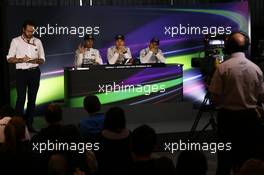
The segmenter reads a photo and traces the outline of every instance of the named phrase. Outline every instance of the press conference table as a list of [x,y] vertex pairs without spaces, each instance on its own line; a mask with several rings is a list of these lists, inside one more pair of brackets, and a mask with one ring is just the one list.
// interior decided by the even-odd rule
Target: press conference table
[[[182,64],[171,64],[167,65],[163,64],[143,64],[139,65],[93,65],[82,68],[66,67],[64,69],[64,88],[65,104],[70,107],[73,106],[72,101],[90,94],[95,94],[100,96],[104,101],[101,103],[110,104],[126,104],[149,103],[178,101],[182,100],[183,95],[182,82],[182,77],[183,73]],[[148,93],[139,92],[143,89],[145,91],[150,89],[155,91]],[[129,85],[134,89],[126,90]],[[110,92],[106,94],[102,87]],[[121,92],[121,87],[124,87]]]

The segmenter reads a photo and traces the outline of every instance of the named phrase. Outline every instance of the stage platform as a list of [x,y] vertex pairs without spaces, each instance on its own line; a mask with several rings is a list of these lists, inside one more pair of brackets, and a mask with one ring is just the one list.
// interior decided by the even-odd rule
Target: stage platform
[[[125,110],[127,123],[127,127],[132,130],[138,126],[142,124],[147,124],[154,128],[158,134],[173,133],[177,133],[186,132],[190,131],[190,130],[198,112],[198,110],[193,108],[193,104],[190,102],[179,102],[175,103],[170,103],[156,104],[158,105],[152,104],[146,104],[129,106],[129,105],[120,106]],[[71,108],[65,107],[67,108],[63,108],[63,116],[65,124],[74,124],[78,125],[80,119],[88,117],[87,113],[84,109],[80,108]],[[202,129],[208,121],[209,117],[208,113],[204,113],[203,117],[199,123],[198,130]],[[102,107],[102,112],[106,111],[112,106],[107,105]],[[208,128],[211,129],[211,127]]]

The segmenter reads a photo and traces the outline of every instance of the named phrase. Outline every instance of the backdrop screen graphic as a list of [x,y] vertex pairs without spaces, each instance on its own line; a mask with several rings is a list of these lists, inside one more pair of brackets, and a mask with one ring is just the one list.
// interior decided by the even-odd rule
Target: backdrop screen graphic
[[[7,12],[7,21],[8,41],[21,34],[21,25],[25,19],[31,19],[36,22],[37,26],[35,36],[41,39],[43,44],[46,56],[46,60],[45,64],[41,65],[41,81],[36,103],[42,105],[50,102],[64,99],[64,86],[63,67],[73,66],[75,50],[82,41],[85,34],[93,34],[95,38],[95,48],[99,49],[104,62],[106,64],[106,49],[114,44],[114,38],[116,34],[123,34],[126,38],[125,43],[130,48],[134,58],[138,58],[140,50],[147,47],[149,42],[152,37],[156,37],[160,39],[160,47],[165,55],[167,64],[171,64],[176,63],[183,64],[183,90],[184,98],[194,101],[201,100],[204,95],[204,87],[201,75],[198,68],[191,68],[191,58],[203,55],[203,41],[204,35],[230,34],[233,31],[241,30],[249,34],[249,23],[248,2],[236,2],[234,3],[206,4],[184,7],[120,7],[106,6],[84,7],[34,7],[30,8],[20,7],[11,7]],[[15,75],[14,66],[11,66],[10,72],[11,94],[12,104],[14,105],[16,97],[15,84]]]
[[[64,77],[65,85],[64,83],[65,106],[74,107],[79,107],[83,105],[83,96],[90,94],[96,94],[103,104],[120,105],[154,104],[165,103],[173,103],[181,101],[183,97],[182,74],[182,65],[174,64],[165,66],[159,65],[124,65],[89,66],[89,70],[75,70],[71,68],[65,70]],[[94,79],[96,76],[96,82]]]

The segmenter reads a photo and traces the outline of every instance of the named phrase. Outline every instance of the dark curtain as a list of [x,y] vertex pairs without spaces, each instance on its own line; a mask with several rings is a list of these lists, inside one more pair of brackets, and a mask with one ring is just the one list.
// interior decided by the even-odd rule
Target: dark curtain
[[8,49],[7,43],[7,39],[5,33],[6,33],[5,28],[5,5],[6,4],[2,3],[0,5],[0,27],[1,25],[0,32],[0,106],[4,105],[5,104],[9,104],[10,100],[10,92],[8,74],[8,64],[6,60],[7,49]]

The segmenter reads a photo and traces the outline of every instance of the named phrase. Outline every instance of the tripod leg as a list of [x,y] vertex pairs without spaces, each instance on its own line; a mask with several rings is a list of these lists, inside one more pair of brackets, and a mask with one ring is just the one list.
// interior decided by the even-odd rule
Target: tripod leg
[[208,98],[206,98],[206,95],[205,97],[198,112],[198,113],[194,122],[191,129],[191,132],[195,132],[195,131],[197,128],[199,122],[202,116],[203,111],[206,104],[208,100]]
[[210,122],[212,126],[213,131],[216,131],[217,129],[217,125],[214,119],[213,118],[209,119],[212,120]]
[[[202,130],[198,132],[205,132],[206,129],[210,126],[210,122],[208,122],[202,129]],[[196,136],[189,140],[193,140],[192,141],[196,139],[196,137],[197,139],[199,135]]]
[[191,130],[192,132],[195,131],[200,120],[201,119],[202,113],[203,112],[199,111],[193,124]]
[[202,132],[206,131],[206,130],[210,125],[211,124],[210,121],[203,127],[204,128],[200,131]]
[[[207,128],[211,125],[211,126],[214,132],[215,130],[216,132],[217,126],[217,125],[214,118],[213,119],[213,114],[210,119],[209,120],[209,121],[203,128],[200,132],[205,132]],[[192,138],[192,140],[195,140],[198,136],[197,134],[197,136]]]
[[[197,138],[195,137],[194,136],[196,131],[201,118],[202,118],[202,115],[203,113],[206,109],[207,102],[211,103],[210,102],[210,94],[208,91],[205,95],[205,96],[199,110],[194,122],[191,128],[190,135],[189,133],[189,138]],[[202,131],[204,131],[208,128],[210,124],[212,124],[209,120],[208,124],[205,124],[207,125],[203,127]],[[213,117],[213,113],[211,112],[210,111],[211,117],[211,118]],[[213,124],[212,127],[214,128]]]

